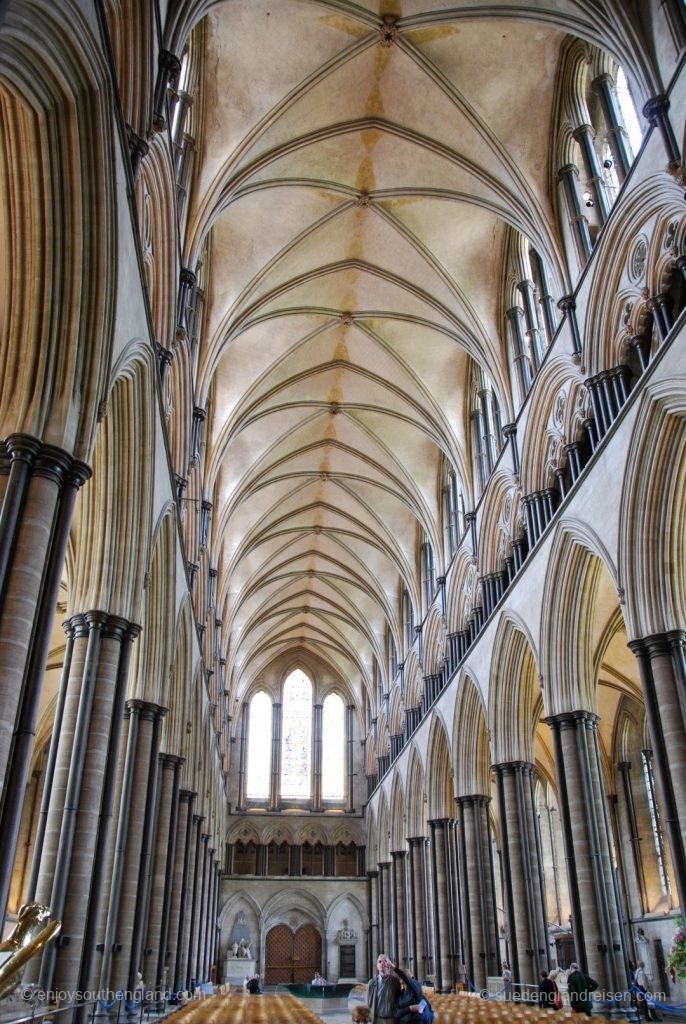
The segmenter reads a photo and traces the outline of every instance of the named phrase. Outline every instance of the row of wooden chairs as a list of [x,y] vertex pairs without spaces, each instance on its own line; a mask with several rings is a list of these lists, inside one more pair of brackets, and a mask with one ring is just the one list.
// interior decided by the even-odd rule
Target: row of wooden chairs
[[243,994],[214,996],[193,1001],[176,1011],[170,1019],[170,1024],[324,1024],[319,1016],[290,994],[265,995],[258,997]]
[[[439,994],[430,996],[432,1006],[435,1012],[435,1024],[570,1024],[574,1020],[578,1023],[579,1017],[567,1008],[558,1011],[519,1003],[482,999],[477,994],[465,993]],[[628,1024],[623,1020],[618,1020],[615,1024]]]

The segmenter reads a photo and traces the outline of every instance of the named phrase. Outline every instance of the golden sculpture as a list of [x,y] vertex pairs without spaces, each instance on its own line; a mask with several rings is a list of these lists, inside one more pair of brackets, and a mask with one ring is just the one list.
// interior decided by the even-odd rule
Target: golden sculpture
[[25,965],[36,953],[40,952],[49,941],[58,934],[61,928],[61,921],[56,920],[46,924],[51,915],[50,907],[34,902],[23,905],[20,909],[16,926],[8,938],[0,943],[0,1000],[11,993],[21,982]]

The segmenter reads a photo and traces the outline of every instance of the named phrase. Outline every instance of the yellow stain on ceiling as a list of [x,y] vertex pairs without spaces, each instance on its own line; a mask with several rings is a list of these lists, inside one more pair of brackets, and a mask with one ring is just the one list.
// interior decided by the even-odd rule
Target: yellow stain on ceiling
[[412,43],[419,46],[459,34],[459,28],[452,25],[445,25],[413,30],[409,31],[405,34],[407,39]]
[[344,337],[341,337],[337,344],[333,354],[333,359],[343,361],[349,362],[349,354],[346,342]]
[[384,0],[380,7],[379,13],[381,18],[387,15],[391,15],[397,18],[402,17],[402,9],[401,0]]
[[366,26],[340,15],[335,14],[321,15],[319,21],[326,26],[357,38],[363,38],[370,34],[370,29]]

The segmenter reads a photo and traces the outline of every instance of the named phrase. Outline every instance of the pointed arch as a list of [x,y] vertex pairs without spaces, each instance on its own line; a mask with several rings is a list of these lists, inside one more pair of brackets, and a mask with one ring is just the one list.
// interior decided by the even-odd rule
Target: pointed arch
[[407,805],[407,838],[412,838],[426,835],[425,788],[424,773],[420,757],[414,744],[411,750],[406,783]]
[[518,760],[534,763],[534,735],[541,712],[542,700],[538,669],[531,638],[522,623],[508,612],[500,618],[493,649],[489,690],[489,729],[492,740],[494,764]]
[[[138,622],[144,575],[147,569],[152,526],[152,494],[155,451],[153,417],[155,402],[155,366],[151,347],[141,342],[132,342],[116,368],[106,416],[98,431],[93,458],[94,476],[80,492],[73,523],[73,575],[70,599],[75,611],[94,608],[103,608],[130,621]],[[102,509],[107,509],[109,514],[103,518]]]
[[628,461],[620,505],[619,542],[620,578],[625,589],[627,627],[631,637],[636,638],[683,628],[686,618],[686,404],[684,388],[686,377],[670,379],[659,384],[649,384],[642,398],[631,442],[634,457]]
[[432,717],[427,756],[427,777],[429,781],[428,796],[428,819],[453,818],[455,806],[454,800],[453,773],[451,754],[451,746],[443,722],[438,714],[434,713]]
[[541,672],[545,689],[546,713],[552,715],[565,711],[582,709],[595,711],[596,701],[593,653],[595,649],[594,634],[605,616],[599,614],[599,599],[613,593],[617,601],[617,574],[611,559],[599,539],[587,525],[566,518],[557,526],[551,551],[542,604],[543,610],[541,629]]
[[490,771],[491,759],[486,714],[481,693],[478,687],[469,675],[464,674],[458,684],[458,694],[455,710],[452,747],[455,770],[456,796],[488,795],[490,791]]

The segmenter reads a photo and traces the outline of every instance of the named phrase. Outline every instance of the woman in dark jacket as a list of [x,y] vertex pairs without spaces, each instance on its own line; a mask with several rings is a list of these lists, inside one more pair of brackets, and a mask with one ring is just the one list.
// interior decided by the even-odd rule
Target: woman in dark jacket
[[541,1008],[557,1009],[556,1004],[557,987],[555,982],[549,976],[547,971],[541,969],[538,993],[538,1003]]
[[[423,994],[421,984],[414,978],[397,966],[392,968],[403,984],[404,988],[397,1000],[393,1013],[394,1018],[401,1024],[418,1024],[422,1022],[429,1024],[433,1020],[434,1014],[426,998]],[[409,1008],[424,1003],[424,1009],[420,1012]]]

